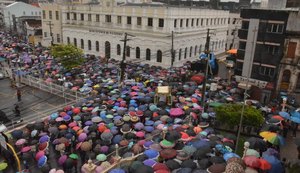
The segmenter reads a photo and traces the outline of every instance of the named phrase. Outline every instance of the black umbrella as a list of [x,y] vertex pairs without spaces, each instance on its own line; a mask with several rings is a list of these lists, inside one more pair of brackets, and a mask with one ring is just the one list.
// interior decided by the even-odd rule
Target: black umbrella
[[272,124],[267,124],[262,127],[262,131],[267,131],[276,132],[280,130],[280,127],[276,125]]
[[200,169],[206,169],[213,164],[209,161],[209,159],[208,158],[204,158],[200,160],[199,159],[198,164]]
[[260,138],[252,137],[247,140],[250,144],[250,148],[253,149],[259,149],[261,151],[265,151],[267,149],[267,145],[265,141],[262,139]]
[[23,135],[23,131],[21,130],[14,130],[11,134],[14,139],[21,139]]
[[174,170],[180,168],[180,165],[177,161],[173,160],[167,160],[169,161],[165,162],[166,165],[170,170]]
[[198,160],[202,159],[206,157],[207,151],[200,149],[197,150],[197,151],[193,153],[193,158],[197,160]]
[[44,128],[44,124],[41,122],[39,122],[34,125],[34,129],[39,130],[43,130]]
[[167,132],[165,138],[166,140],[171,141],[176,141],[181,138],[181,137],[180,133],[175,130],[174,130]]
[[212,156],[214,157],[209,158],[209,161],[214,164],[218,164],[225,163],[225,161],[222,157],[216,156]]
[[193,160],[189,159],[187,160],[186,160],[181,163],[181,167],[184,168],[189,168],[193,169],[197,168],[197,165]]
[[152,167],[144,165],[141,166],[137,169],[132,172],[135,173],[142,173],[140,172],[145,173],[153,173],[154,171]]
[[64,162],[64,165],[66,169],[70,169],[73,168],[73,159],[69,158]]

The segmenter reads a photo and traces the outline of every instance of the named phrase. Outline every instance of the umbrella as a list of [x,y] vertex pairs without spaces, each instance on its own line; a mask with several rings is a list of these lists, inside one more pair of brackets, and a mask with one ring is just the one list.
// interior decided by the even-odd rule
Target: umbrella
[[284,118],[278,115],[275,115],[271,117],[274,119],[278,119],[276,120],[283,121],[284,119]]
[[185,147],[181,150],[190,155],[191,155],[198,149],[193,146],[183,146]]
[[298,117],[291,116],[290,120],[296,123],[300,124],[300,118]]
[[67,159],[68,158],[67,155],[62,155],[58,160],[59,165],[63,165]]
[[3,163],[0,163],[0,171],[5,170],[8,166],[9,165],[5,162],[1,162]]
[[42,136],[39,140],[39,143],[49,142],[50,141],[50,137],[48,135],[44,135],[46,136]]
[[253,168],[259,168],[260,166],[260,161],[257,157],[253,156],[245,156],[243,159],[246,165]]
[[266,122],[269,124],[276,124],[280,123],[280,120],[273,118],[270,119]]
[[254,149],[258,149],[262,151],[265,151],[267,149],[267,145],[265,141],[263,139],[254,137],[252,137],[247,140],[248,141],[250,145],[249,148]]
[[38,148],[40,151],[44,151],[47,147],[48,149],[49,143],[48,142],[44,142],[44,143],[39,144]]
[[83,142],[80,147],[81,150],[84,151],[90,151],[92,148],[92,146],[89,142],[85,141],[87,142]]
[[87,137],[87,134],[85,133],[81,133],[78,137],[78,141],[81,142],[85,141]]
[[210,162],[214,164],[218,164],[225,163],[225,161],[222,157],[216,156],[212,156],[214,157],[210,157],[209,160]]
[[74,160],[70,158],[67,158],[65,162],[64,161],[64,165],[66,169],[70,169],[74,167],[73,166]]
[[207,170],[208,172],[215,173],[223,173],[225,171],[226,165],[224,164],[214,164],[210,166]]
[[290,117],[289,113],[285,112],[279,112],[279,115],[284,118],[286,119],[290,119]]
[[92,120],[92,122],[97,123],[101,122],[103,120],[101,118],[97,116],[98,117],[93,117]]
[[267,170],[271,169],[271,165],[267,160],[260,158],[259,157],[260,167],[258,167],[262,170]]
[[75,159],[75,160],[79,158],[77,154],[73,153],[69,155],[69,158]]
[[45,152],[44,151],[40,151],[36,153],[35,158],[37,161],[43,156],[45,155]]
[[203,82],[204,78],[204,76],[200,75],[193,75],[191,78],[191,80],[197,83],[197,84],[201,84]]
[[168,148],[166,149],[164,149],[160,151],[160,156],[165,159],[170,159],[176,157],[177,152],[176,151],[176,150]]
[[22,145],[27,141],[24,139],[20,139],[16,141],[15,145]]
[[226,153],[223,155],[224,160],[226,161],[231,158],[235,157],[240,158],[240,156],[234,153],[230,152]]
[[46,156],[42,156],[38,161],[38,167],[40,168],[44,166],[47,162],[47,157]]
[[276,133],[272,132],[266,133],[262,132],[261,131],[260,136],[264,137],[264,139],[265,139],[269,142],[275,145],[284,145],[285,143],[285,142],[284,138]]
[[275,156],[269,155],[263,155],[263,159],[264,159],[271,164],[271,169],[267,172],[271,173],[284,172],[284,168],[282,164],[281,165],[281,161],[276,158]]
[[48,132],[52,134],[57,134],[59,131],[57,127],[55,126],[51,126],[53,127],[48,128]]
[[180,116],[184,114],[184,111],[180,108],[171,108],[170,112],[170,116],[175,117],[176,117]]
[[21,130],[14,130],[11,134],[14,139],[18,139],[22,138],[23,135],[23,131]]
[[237,49],[231,49],[227,51],[227,53],[232,54],[237,54]]
[[245,172],[243,166],[236,162],[231,162],[230,164],[229,162],[226,166],[226,168],[225,172],[228,173],[243,173]]
[[264,157],[264,155],[269,155],[274,156],[278,158],[279,158],[279,153],[276,149],[270,148],[269,148],[264,152],[262,153]]
[[96,156],[96,160],[101,161],[105,161],[107,158],[108,157],[104,154],[99,154]]
[[22,148],[21,151],[23,153],[25,153],[31,151],[31,147],[27,146],[26,146]]
[[176,161],[172,159],[165,162],[165,163],[167,167],[171,170],[174,170],[180,168],[180,164]]
[[254,156],[258,158],[260,157],[259,151],[258,153],[256,150],[252,149],[247,149],[246,154],[244,155],[249,156]]

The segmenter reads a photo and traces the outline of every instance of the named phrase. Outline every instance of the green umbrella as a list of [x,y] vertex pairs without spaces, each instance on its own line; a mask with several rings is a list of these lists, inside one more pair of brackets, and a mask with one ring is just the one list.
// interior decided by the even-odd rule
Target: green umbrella
[[0,171],[5,170],[8,166],[9,165],[5,162],[1,162],[3,163],[0,163]]
[[107,156],[103,154],[98,154],[96,158],[98,161],[105,161],[107,158]]
[[76,159],[78,159],[79,158],[77,154],[73,153],[69,155],[69,158]]
[[209,103],[209,106],[212,107],[219,107],[223,105],[223,103],[217,102],[213,102]]

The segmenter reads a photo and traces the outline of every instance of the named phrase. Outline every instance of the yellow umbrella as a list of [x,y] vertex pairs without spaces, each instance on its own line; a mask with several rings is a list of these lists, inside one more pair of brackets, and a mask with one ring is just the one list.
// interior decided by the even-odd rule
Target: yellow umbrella
[[92,87],[94,88],[99,88],[100,86],[101,85],[97,84]]
[[259,134],[259,135],[264,138],[266,139],[271,138],[278,135],[277,134],[277,133],[272,132],[268,131],[264,131]]

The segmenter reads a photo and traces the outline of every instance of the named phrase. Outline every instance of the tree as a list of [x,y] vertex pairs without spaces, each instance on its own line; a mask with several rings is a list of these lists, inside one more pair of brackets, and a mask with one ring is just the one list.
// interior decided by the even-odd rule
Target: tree
[[[216,108],[215,110],[216,112],[217,120],[232,127],[238,125],[239,125],[240,120],[242,111],[242,104],[225,104],[221,106]],[[264,120],[263,116],[260,110],[256,109],[251,106],[245,105],[244,115],[243,122],[243,126],[249,126],[258,127],[263,124]]]
[[52,56],[58,60],[67,70],[71,70],[73,68],[81,65],[84,61],[83,55],[83,51],[75,46],[70,44],[66,45],[59,44],[61,45],[55,45],[51,47],[51,52]]

